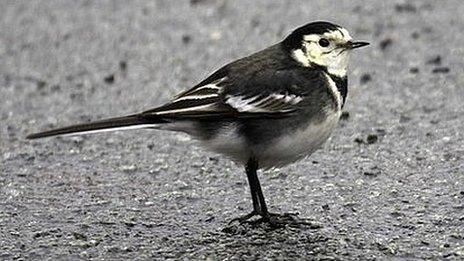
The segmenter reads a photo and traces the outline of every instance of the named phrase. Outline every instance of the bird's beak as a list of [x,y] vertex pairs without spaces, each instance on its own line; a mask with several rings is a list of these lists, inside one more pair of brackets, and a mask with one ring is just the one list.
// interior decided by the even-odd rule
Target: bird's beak
[[360,41],[352,42],[354,41],[350,41],[345,44],[345,48],[350,49],[354,49],[369,45],[369,43],[368,42]]

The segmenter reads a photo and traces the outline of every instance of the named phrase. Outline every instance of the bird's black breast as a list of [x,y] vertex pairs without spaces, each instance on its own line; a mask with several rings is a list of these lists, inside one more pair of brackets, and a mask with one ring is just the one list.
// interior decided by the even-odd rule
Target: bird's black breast
[[342,97],[342,103],[341,107],[343,108],[347,96],[348,90],[348,81],[347,76],[341,77],[332,74],[328,74],[330,78],[334,81],[339,92]]
[[340,94],[342,98],[342,103],[341,107],[343,108],[347,96],[348,90],[348,80],[346,75],[342,77],[329,73],[327,67],[319,65],[312,63],[311,67],[321,71],[323,72],[331,78],[334,82],[336,86],[336,87]]

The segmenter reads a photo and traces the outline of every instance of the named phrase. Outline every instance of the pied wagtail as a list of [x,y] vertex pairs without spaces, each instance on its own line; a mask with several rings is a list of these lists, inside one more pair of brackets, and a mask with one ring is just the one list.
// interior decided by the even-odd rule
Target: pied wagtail
[[71,135],[130,129],[155,129],[185,132],[201,142],[206,147],[227,156],[237,163],[244,165],[251,191],[253,212],[238,219],[245,220],[256,215],[261,216],[260,220],[271,222],[277,214],[269,214],[257,175],[257,169],[283,166],[310,155],[324,143],[337,125],[347,94],[347,71],[348,57],[351,50],[368,45],[367,42],[353,41],[347,30],[340,26],[327,22],[319,21],[310,23],[296,29],[281,42],[249,56],[230,63],[221,68],[192,88],[179,94],[170,102],[159,107],[136,114],[65,127],[29,135],[27,139],[33,139],[59,135]]

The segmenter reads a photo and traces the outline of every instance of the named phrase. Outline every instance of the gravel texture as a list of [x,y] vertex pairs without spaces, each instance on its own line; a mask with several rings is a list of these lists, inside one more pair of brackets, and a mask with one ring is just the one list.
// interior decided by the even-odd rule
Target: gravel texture
[[[2,0],[0,7],[0,259],[202,259],[290,259],[365,260],[464,259],[464,33],[464,2],[460,0],[438,1],[245,1],[24,1]],[[351,59],[349,96],[343,121],[324,147],[309,158],[293,165],[259,174],[272,212],[298,212],[312,221],[312,226],[271,229],[267,226],[227,225],[230,219],[250,211],[252,206],[243,169],[220,156],[201,150],[184,134],[142,130],[89,136],[29,141],[23,139],[27,133],[89,120],[138,112],[162,104],[179,91],[191,86],[225,63],[263,48],[279,40],[295,27],[317,19],[333,21],[347,27],[357,39],[371,41],[371,46],[358,51]]]

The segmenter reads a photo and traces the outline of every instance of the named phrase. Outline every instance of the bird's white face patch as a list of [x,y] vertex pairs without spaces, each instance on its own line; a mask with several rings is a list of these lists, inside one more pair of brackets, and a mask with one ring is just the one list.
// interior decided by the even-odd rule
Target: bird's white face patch
[[[349,50],[346,49],[345,44],[353,39],[351,38],[347,30],[343,28],[338,28],[338,29],[324,33],[325,34],[310,34],[303,37],[302,47],[293,51],[293,58],[299,62],[304,66],[309,66],[313,63],[322,66],[326,67],[329,73],[343,78],[346,74],[348,62]],[[328,41],[328,46],[321,45],[321,39],[324,39]]]

